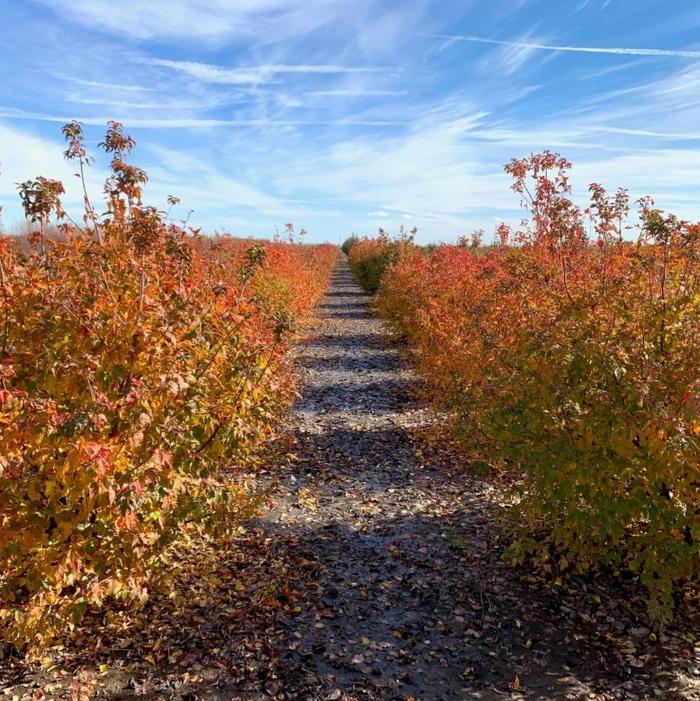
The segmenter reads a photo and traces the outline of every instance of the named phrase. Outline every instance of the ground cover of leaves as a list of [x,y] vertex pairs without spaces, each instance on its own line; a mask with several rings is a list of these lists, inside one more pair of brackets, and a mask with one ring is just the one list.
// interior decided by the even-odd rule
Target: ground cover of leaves
[[155,592],[140,612],[113,609],[91,617],[39,661],[29,661],[6,647],[0,649],[0,698],[128,699],[363,700],[439,701],[443,699],[700,699],[700,650],[697,621],[690,616],[662,632],[651,631],[640,593],[632,584],[616,581],[577,581],[559,584],[506,564],[502,558],[503,489],[493,481],[472,474],[441,437],[441,420],[417,397],[417,382],[344,264],[337,269],[332,286],[314,324],[295,352],[305,375],[304,390],[290,417],[289,434],[277,444],[276,458],[259,480],[266,491],[270,509],[228,539],[196,540],[178,552],[170,583]]

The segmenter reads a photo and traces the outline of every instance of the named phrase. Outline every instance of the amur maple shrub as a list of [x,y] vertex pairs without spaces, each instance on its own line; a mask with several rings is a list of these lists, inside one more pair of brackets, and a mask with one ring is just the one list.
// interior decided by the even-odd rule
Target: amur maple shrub
[[[295,391],[286,353],[292,328],[302,320],[324,292],[338,247],[274,242],[242,242],[223,237],[210,241],[196,230],[168,223],[165,214],[141,202],[147,174],[126,161],[134,143],[118,123],[110,123],[102,148],[111,156],[111,175],[105,184],[106,214],[99,214],[85,193],[83,221],[64,226],[60,237],[45,235],[51,216],[67,217],[61,205],[62,184],[42,177],[19,185],[25,211],[37,228],[26,245],[0,238],[0,637],[19,645],[42,647],[57,633],[78,620],[86,608],[100,607],[107,599],[132,602],[145,598],[149,581],[168,568],[167,545],[200,527],[220,531],[254,511],[260,499],[250,483],[264,444]],[[89,163],[79,123],[66,125],[67,155],[83,170]]]
[[359,238],[356,234],[352,234],[352,235],[345,239],[341,246],[341,251],[347,255],[351,252],[350,251],[355,244],[359,242]]
[[349,264],[354,276],[364,291],[372,294],[378,291],[383,274],[390,265],[398,260],[404,249],[411,247],[415,230],[406,233],[402,228],[398,236],[391,238],[387,232],[380,229],[379,236],[375,238],[364,237],[355,241],[349,249],[348,258]]
[[700,227],[661,213],[648,198],[639,202],[639,224],[629,225],[628,197],[624,189],[611,196],[598,185],[591,185],[591,206],[582,212],[572,202],[567,174],[570,165],[558,155],[546,152],[506,166],[531,217],[516,234],[501,226],[497,244],[489,247],[440,246],[430,257],[415,251],[402,257],[384,272],[378,296],[379,311],[407,338],[434,398],[453,413],[468,445],[486,461],[520,471],[518,522],[524,526],[509,553],[516,560],[533,558],[559,575],[604,567],[635,572],[648,590],[650,613],[659,621],[672,614],[674,584],[700,580]]

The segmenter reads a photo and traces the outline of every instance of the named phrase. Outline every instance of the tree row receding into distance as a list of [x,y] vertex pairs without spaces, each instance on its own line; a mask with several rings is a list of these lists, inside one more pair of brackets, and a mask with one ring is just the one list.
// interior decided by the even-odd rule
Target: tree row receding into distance
[[511,162],[506,168],[530,216],[516,233],[500,225],[493,245],[483,246],[480,236],[427,250],[413,244],[410,236],[352,240],[348,259],[359,282],[375,295],[379,312],[407,342],[431,397],[451,413],[468,457],[513,474],[517,536],[508,554],[516,561],[532,558],[559,578],[600,569],[638,577],[648,590],[650,613],[659,621],[671,615],[675,596],[684,584],[698,582],[700,571],[700,227],[660,212],[649,198],[638,202],[638,220],[630,224],[629,197],[624,189],[611,196],[596,184],[590,186],[590,205],[583,211],[573,203],[567,173],[571,164],[556,154],[548,152]]
[[[210,238],[185,225],[170,222],[167,213],[142,204],[146,173],[126,161],[134,143],[118,123],[110,123],[102,147],[111,159],[111,174],[105,184],[104,213],[98,212],[85,191],[83,218],[58,227],[48,225],[54,215],[66,222],[61,200],[64,184],[42,177],[20,184],[20,195],[33,232],[28,238],[0,237],[0,639],[39,649],[106,601],[127,603],[145,599],[148,585],[173,567],[172,545],[205,530],[220,532],[254,512],[260,498],[250,479],[295,390],[287,352],[293,331],[322,297],[338,254],[336,246],[238,240],[225,236]],[[90,162],[79,123],[66,124],[67,155],[82,175]]]

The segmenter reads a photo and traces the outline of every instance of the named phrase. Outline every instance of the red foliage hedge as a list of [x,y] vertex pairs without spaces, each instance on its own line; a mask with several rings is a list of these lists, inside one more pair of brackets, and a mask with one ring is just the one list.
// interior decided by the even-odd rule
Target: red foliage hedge
[[[286,353],[292,328],[302,321],[323,293],[338,253],[335,246],[204,238],[198,232],[168,223],[164,214],[142,204],[141,193],[146,174],[125,162],[134,142],[112,123],[103,145],[112,156],[112,175],[106,184],[107,214],[98,217],[86,196],[84,223],[66,226],[60,238],[44,236],[51,214],[61,215],[62,184],[42,178],[20,186],[26,212],[38,225],[27,247],[0,238],[0,636],[19,644],[44,645],[56,631],[78,620],[86,607],[99,606],[107,597],[129,601],[144,597],[148,580],[166,567],[166,545],[197,524],[219,530],[253,511],[258,499],[247,479],[294,390]],[[66,127],[68,157],[87,164],[79,124]]]
[[632,568],[649,589],[651,613],[659,619],[671,614],[673,583],[700,579],[700,225],[682,222],[653,208],[651,200],[641,200],[637,236],[633,239],[628,223],[628,200],[625,190],[609,197],[599,185],[591,185],[591,206],[582,212],[571,201],[565,160],[549,152],[511,163],[508,167],[532,217],[515,236],[501,226],[497,244],[490,247],[440,246],[432,256],[410,247],[384,273],[377,299],[380,311],[408,341],[434,399],[452,411],[472,450],[491,464],[511,465],[521,471],[518,512],[526,527],[509,552],[515,560],[534,555],[561,574],[603,566]]

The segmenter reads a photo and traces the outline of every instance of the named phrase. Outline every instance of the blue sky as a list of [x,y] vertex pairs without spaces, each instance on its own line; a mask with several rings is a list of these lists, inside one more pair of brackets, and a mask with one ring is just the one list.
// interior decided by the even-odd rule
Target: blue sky
[[[0,202],[6,227],[21,219],[15,183],[40,174],[63,179],[70,188],[65,203],[76,208],[81,200],[71,166],[63,162],[60,126],[73,117],[85,122],[89,145],[94,151],[108,119],[121,120],[138,142],[133,161],[150,172],[147,201],[163,207],[169,193],[182,199],[176,218],[193,208],[191,222],[206,229],[269,237],[287,221],[306,228],[313,242],[403,225],[418,227],[420,241],[452,240],[479,227],[491,232],[499,221],[517,222],[522,214],[502,167],[510,158],[549,148],[574,161],[573,184],[583,199],[589,181],[630,188],[633,197],[651,194],[659,206],[688,219],[700,219],[700,4],[695,0],[395,0],[0,0],[0,43],[4,78],[0,82]],[[90,176],[90,188],[98,197],[105,163],[98,161]]]

